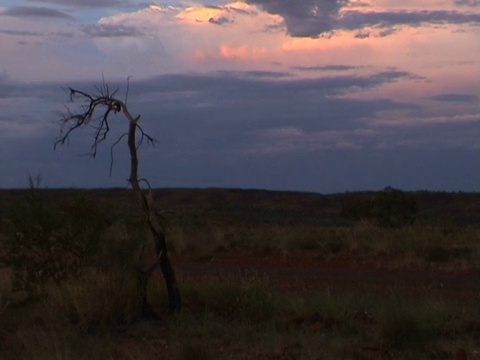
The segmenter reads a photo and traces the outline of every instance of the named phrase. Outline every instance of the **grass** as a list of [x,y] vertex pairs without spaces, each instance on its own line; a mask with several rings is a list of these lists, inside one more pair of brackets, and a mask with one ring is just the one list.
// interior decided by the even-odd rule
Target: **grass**
[[349,259],[354,262],[362,262],[377,263],[379,267],[390,269],[432,270],[432,269],[453,271],[480,270],[480,228],[469,226],[447,236],[443,232],[441,227],[419,225],[397,228],[383,228],[368,222],[362,222],[349,226],[336,226],[328,227],[300,224],[289,225],[269,224],[259,224],[254,226],[236,225],[208,225],[190,231],[173,225],[167,230],[174,254],[191,256],[198,260],[208,260],[216,254],[248,250],[261,255],[307,253],[313,258],[323,260]]
[[[451,359],[458,349],[480,349],[480,309],[476,302],[455,297],[439,298],[429,295],[430,287],[416,289],[415,297],[398,295],[394,290],[372,293],[359,289],[281,287],[278,282],[258,274],[209,276],[178,276],[184,303],[182,313],[174,316],[165,313],[167,297],[163,281],[155,276],[149,287],[150,301],[160,313],[162,320],[155,322],[140,321],[134,269],[147,232],[141,219],[135,215],[119,190],[86,193],[111,211],[108,223],[95,240],[95,253],[84,261],[82,270],[57,280],[35,283],[27,294],[12,288],[9,272],[4,268],[0,274],[0,359],[245,359]],[[345,222],[340,215],[341,203],[347,201],[344,197],[334,199],[317,195],[216,190],[200,191],[174,190],[163,193],[162,206],[170,206],[167,217],[167,238],[172,254],[200,262],[244,253],[269,259],[293,257],[296,253],[317,264],[347,262],[353,267],[369,263],[387,270],[477,272],[480,268],[480,228],[475,225],[476,207],[465,196],[457,194],[459,202],[448,202],[461,213],[461,203],[469,209],[468,222],[445,223],[441,221],[445,203],[421,194],[420,208],[419,219],[413,226],[381,227],[369,221]],[[58,193],[48,191],[43,194],[46,203],[54,202],[57,196],[64,198],[70,193],[66,190]],[[4,202],[14,205],[22,194],[8,193]],[[0,259],[6,238],[11,235],[3,231],[0,235]],[[77,213],[74,206],[63,214]],[[55,227],[56,234],[66,229]]]
[[[53,289],[46,285],[48,291],[41,300],[12,306],[0,322],[3,340],[0,346],[1,359],[154,359],[216,359],[221,358],[244,359],[280,359],[284,356],[297,359],[338,358],[370,358],[375,354],[394,359],[439,358],[450,358],[457,348],[473,349],[479,346],[478,334],[467,329],[471,320],[480,318],[480,311],[476,305],[458,304],[452,301],[433,299],[404,299],[394,295],[384,296],[324,291],[315,293],[294,293],[282,291],[267,279],[256,276],[245,278],[205,278],[201,280],[190,278],[181,278],[185,306],[182,313],[173,317],[165,317],[162,322],[140,322],[135,317],[130,296],[117,296],[129,288],[113,289],[106,284],[118,281],[118,277],[106,273],[90,272],[80,279],[66,281]],[[152,287],[153,296],[161,305],[165,298],[162,284],[156,282]]]
[[180,338],[179,343],[173,342],[173,346],[181,346],[184,338],[196,339],[196,344],[211,352],[211,358],[281,358],[282,351],[292,358],[306,359],[327,358],[369,358],[372,354],[367,349],[377,347],[378,351],[387,357],[403,359],[442,355],[445,359],[459,347],[473,349],[479,346],[478,335],[467,331],[466,327],[471,319],[478,319],[480,312],[475,304],[466,305],[440,299],[406,299],[393,295],[383,296],[367,294],[342,292],[333,293],[327,290],[315,293],[294,293],[282,291],[267,279],[255,277],[235,281],[231,278],[219,279],[206,278],[202,280],[182,279],[187,306],[181,318],[169,323],[170,335]]

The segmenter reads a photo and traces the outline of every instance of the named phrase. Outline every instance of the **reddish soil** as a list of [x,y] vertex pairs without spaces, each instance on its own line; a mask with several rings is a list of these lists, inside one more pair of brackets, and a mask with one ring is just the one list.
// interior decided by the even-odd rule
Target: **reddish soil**
[[337,291],[358,293],[398,294],[415,297],[433,297],[457,299],[464,301],[480,301],[480,274],[476,271],[453,271],[399,270],[391,270],[380,268],[374,263],[359,262],[346,259],[331,261],[321,261],[312,259],[311,254],[305,253],[299,253],[287,256],[282,254],[264,256],[247,252],[241,252],[233,254],[223,254],[200,261],[195,261],[187,257],[179,256],[172,259],[176,271],[179,277],[193,278],[198,281],[207,280],[213,277],[224,278],[239,278],[258,276],[265,278],[286,290],[293,292]]

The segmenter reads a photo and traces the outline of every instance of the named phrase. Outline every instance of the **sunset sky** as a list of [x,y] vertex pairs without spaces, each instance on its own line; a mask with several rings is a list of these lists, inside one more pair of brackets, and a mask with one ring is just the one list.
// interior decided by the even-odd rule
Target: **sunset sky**
[[121,116],[113,121],[110,141],[103,144],[96,159],[86,156],[92,141],[92,128],[72,134],[70,144],[53,150],[62,112],[72,107],[65,89],[70,86],[93,93],[103,80],[124,99],[129,78],[128,106],[133,114],[141,114],[141,127],[159,142],[153,147],[140,148],[140,174],[156,187],[233,187],[312,191],[325,193],[364,190],[378,190],[388,186],[409,190],[480,191],[480,2],[476,0],[253,0],[230,2],[213,0],[208,2],[117,0],[0,0],[0,188],[28,187],[28,174],[41,174],[41,187],[95,187],[128,186],[128,155],[126,145],[115,147],[113,173],[109,176],[110,146],[129,126]]

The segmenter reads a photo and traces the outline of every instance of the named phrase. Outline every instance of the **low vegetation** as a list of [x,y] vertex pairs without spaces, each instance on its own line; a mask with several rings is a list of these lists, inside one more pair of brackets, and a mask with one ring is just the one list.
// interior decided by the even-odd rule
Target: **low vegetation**
[[[451,359],[460,351],[471,353],[480,348],[480,312],[478,296],[436,296],[427,284],[411,293],[396,291],[394,286],[376,291],[366,291],[359,287],[302,286],[306,281],[273,278],[255,271],[240,276],[235,274],[178,274],[184,305],[181,314],[171,315],[165,312],[167,297],[161,274],[155,274],[149,289],[151,302],[163,317],[158,321],[141,321],[134,270],[144,238],[149,235],[130,200],[128,190],[37,190],[24,191],[4,191],[0,193],[0,258],[0,359],[366,359]],[[231,190],[178,190],[157,190],[159,206],[167,210],[162,216],[174,261],[202,263],[238,257],[261,259],[266,264],[302,259],[296,266],[346,266],[354,269],[364,267],[393,271],[458,273],[473,274],[480,271],[480,200],[478,194],[394,193],[393,200],[379,193],[357,193],[325,196],[310,194]],[[369,207],[364,216],[352,216],[352,208],[361,213],[361,205],[373,202],[383,203],[383,213],[397,214],[385,222]],[[408,217],[397,216],[402,207],[408,210]]]

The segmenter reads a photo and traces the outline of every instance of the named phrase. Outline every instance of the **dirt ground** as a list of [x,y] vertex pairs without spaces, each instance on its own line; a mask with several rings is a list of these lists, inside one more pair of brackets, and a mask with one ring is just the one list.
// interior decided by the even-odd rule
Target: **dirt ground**
[[200,261],[195,261],[187,257],[173,257],[172,261],[176,272],[179,277],[185,276],[195,278],[199,280],[215,277],[239,277],[258,276],[265,277],[287,291],[297,292],[334,291],[400,295],[404,296],[449,298],[469,302],[480,302],[480,274],[476,271],[390,270],[379,267],[373,263],[358,263],[348,259],[331,261],[315,261],[309,253],[289,255],[280,254],[276,255],[262,256],[247,252],[239,252],[234,254],[217,255],[211,258]]
[[[171,259],[178,278],[185,277],[207,281],[213,277],[224,278],[228,277],[240,279],[254,276],[266,278],[283,289],[290,292],[311,292],[328,290],[333,291],[399,295],[417,297],[430,297],[447,298],[470,302],[480,302],[480,274],[476,271],[463,271],[389,270],[372,263],[359,263],[347,259],[331,261],[314,261],[309,254],[285,255],[281,254],[264,256],[249,252],[239,252],[232,254],[222,254],[209,258],[199,260],[190,258],[186,256],[175,256]],[[0,288],[6,289],[11,286],[11,269],[0,268]],[[162,281],[161,274],[156,273],[157,280]]]

